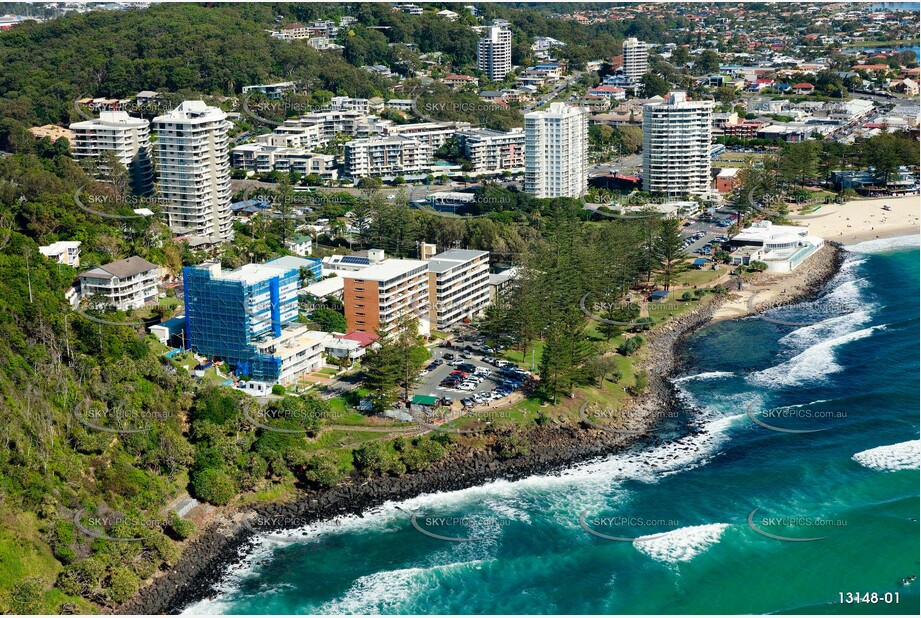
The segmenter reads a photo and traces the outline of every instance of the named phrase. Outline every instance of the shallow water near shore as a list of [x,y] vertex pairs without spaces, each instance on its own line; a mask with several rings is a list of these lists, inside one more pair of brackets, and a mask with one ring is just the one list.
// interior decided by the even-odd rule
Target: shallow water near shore
[[[816,299],[780,311],[777,322],[754,317],[712,324],[689,337],[684,348],[685,374],[674,380],[686,409],[660,427],[657,437],[620,454],[574,466],[558,474],[507,481],[385,505],[361,517],[347,517],[284,533],[299,542],[260,541],[227,573],[217,596],[186,608],[187,613],[807,613],[919,613],[918,581],[902,582],[919,574],[918,499],[919,252],[916,238],[869,242],[851,249],[841,270]],[[880,593],[873,605],[841,605],[839,593]],[[899,604],[884,602],[886,593],[899,593]]]

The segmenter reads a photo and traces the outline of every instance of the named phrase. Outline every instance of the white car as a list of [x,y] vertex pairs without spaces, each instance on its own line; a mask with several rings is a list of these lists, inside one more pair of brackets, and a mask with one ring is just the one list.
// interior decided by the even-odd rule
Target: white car
[[457,386],[458,390],[465,391],[474,391],[478,385],[474,382],[465,382]]

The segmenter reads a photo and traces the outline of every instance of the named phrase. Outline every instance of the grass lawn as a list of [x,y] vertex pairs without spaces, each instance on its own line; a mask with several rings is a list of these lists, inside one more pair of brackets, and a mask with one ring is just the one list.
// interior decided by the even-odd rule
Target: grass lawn
[[156,337],[152,336],[148,336],[145,340],[153,353],[158,356],[162,355],[169,352],[170,348],[159,341]]
[[[97,613],[96,607],[82,598],[69,596],[56,589],[50,589],[62,567],[52,554],[39,529],[39,523],[34,513],[15,512],[4,509],[0,512],[0,612],[7,614],[58,614],[62,603],[69,602],[74,603],[80,613]],[[32,580],[35,586],[21,586],[22,580]]]
[[348,449],[360,447],[362,444],[387,437],[386,433],[362,431],[360,429],[352,430],[344,430],[332,429],[334,430],[323,431],[316,439],[307,441],[306,450],[311,451],[317,451],[341,449]]
[[532,358],[535,367],[539,367],[544,346],[544,341],[537,341],[529,347],[523,355],[520,350],[516,350],[509,349],[505,350],[501,353],[501,357],[514,363],[525,369],[531,370]]
[[295,488],[293,479],[278,483],[273,483],[263,489],[253,492],[243,494],[240,501],[241,504],[250,504],[272,502],[283,502],[290,495],[294,492]]
[[698,299],[687,301],[680,300],[680,296],[684,293],[683,291],[679,294],[676,290],[675,297],[660,303],[656,302],[647,303],[648,315],[654,319],[654,324],[657,326],[670,319],[684,314],[700,306],[702,301]]
[[699,270],[693,269],[678,275],[674,282],[682,287],[687,287],[692,288],[693,286],[704,287],[708,286],[714,281],[728,272],[728,266],[724,265],[718,265],[718,269],[714,271],[709,266]]

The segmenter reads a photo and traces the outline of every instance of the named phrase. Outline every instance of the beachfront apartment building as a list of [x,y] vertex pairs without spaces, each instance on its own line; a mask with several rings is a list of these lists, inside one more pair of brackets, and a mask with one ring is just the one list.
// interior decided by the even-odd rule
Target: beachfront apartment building
[[110,178],[112,171],[101,157],[108,152],[127,170],[132,193],[136,195],[150,195],[153,191],[153,169],[151,154],[149,122],[145,119],[132,117],[125,111],[101,111],[99,118],[77,122],[70,125],[73,135],[71,142],[71,151],[76,159],[97,159],[97,173],[104,178]]
[[622,70],[625,77],[632,83],[637,83],[648,70],[649,52],[651,47],[648,43],[641,41],[634,37],[626,39],[623,43],[623,63]]
[[133,256],[100,266],[79,274],[80,294],[81,299],[100,299],[100,303],[124,311],[141,307],[156,300],[159,292],[158,287],[162,275],[159,267],[138,256]]
[[344,147],[344,161],[345,173],[348,177],[355,178],[374,176],[396,176],[429,172],[432,162],[432,148],[427,144],[415,139],[399,137],[370,138],[355,140],[346,143]]
[[384,337],[393,332],[403,320],[418,320],[420,334],[428,335],[430,331],[429,322],[429,263],[422,260],[407,260],[386,258],[382,250],[373,249],[368,252],[368,265],[358,270],[338,273],[344,280],[343,300],[349,332],[356,331],[379,334]]
[[688,99],[685,92],[679,91],[670,94],[667,99],[645,105],[643,115],[643,190],[676,198],[687,196],[707,196],[711,195],[710,156],[712,128],[711,119],[713,105],[712,101],[693,101]]
[[183,287],[186,313],[185,346],[208,359],[227,362],[238,376],[247,376],[263,382],[288,384],[322,366],[322,340],[309,336],[307,326],[298,323],[298,292],[303,264],[308,268],[320,266],[318,261],[287,257],[261,264],[248,264],[231,271],[224,271],[219,263],[209,263],[183,268]]
[[451,249],[433,256],[428,262],[429,288],[429,319],[432,327],[442,330],[467,319],[471,320],[481,314],[490,301],[489,278],[489,252],[475,250]]
[[515,128],[507,132],[488,129],[474,129],[457,132],[457,139],[465,157],[470,160],[473,167],[473,171],[479,173],[500,173],[504,171],[521,171],[525,165],[525,134],[523,128]]
[[202,236],[217,242],[232,238],[230,171],[228,132],[231,126],[226,113],[199,100],[182,102],[176,109],[155,118],[153,124],[157,134],[158,188],[167,225],[174,231]]
[[511,57],[512,43],[512,35],[510,30],[497,26],[491,26],[487,31],[486,35],[479,40],[477,50],[477,67],[484,72],[490,81],[504,81],[507,75],[512,69]]
[[40,253],[60,264],[71,266],[75,268],[79,267],[80,259],[80,247],[82,243],[79,241],[58,241],[48,245],[39,247]]
[[548,111],[536,111],[525,114],[525,192],[539,198],[566,197],[581,197],[587,189],[588,149],[588,130],[586,113],[583,109],[558,102],[552,102]]

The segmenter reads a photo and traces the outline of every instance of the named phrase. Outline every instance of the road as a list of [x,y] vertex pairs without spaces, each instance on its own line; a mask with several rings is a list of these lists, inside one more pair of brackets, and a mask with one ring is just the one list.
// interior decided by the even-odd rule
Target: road
[[579,71],[573,71],[570,76],[562,80],[548,93],[542,96],[536,101],[530,105],[526,106],[522,108],[522,113],[527,113],[538,109],[555,98],[561,92],[573,84],[582,76],[583,72]]

